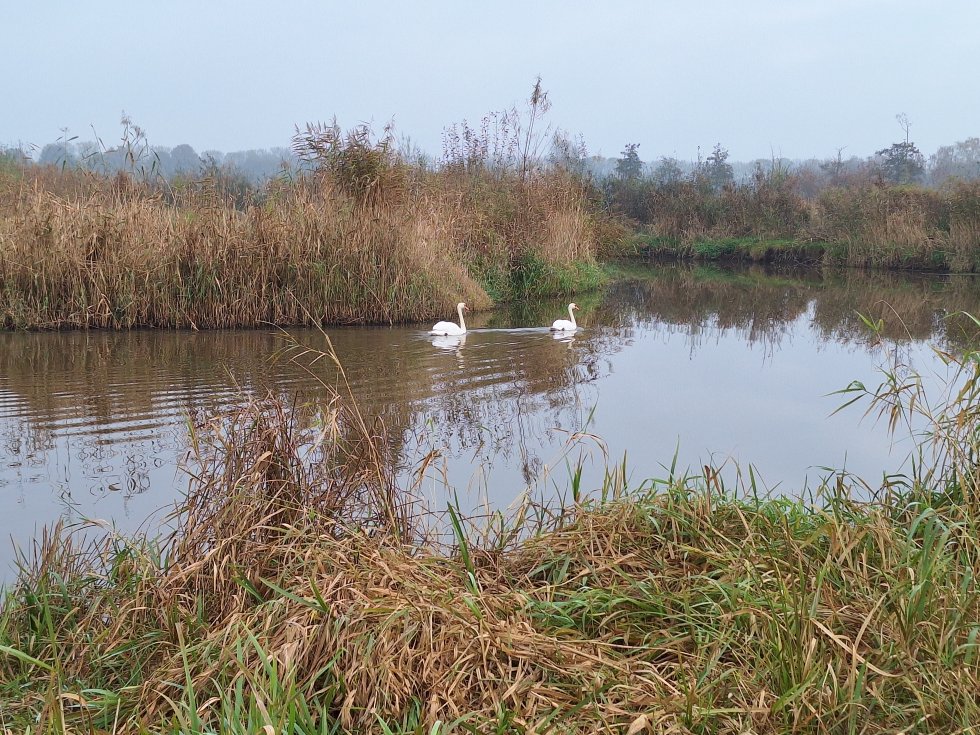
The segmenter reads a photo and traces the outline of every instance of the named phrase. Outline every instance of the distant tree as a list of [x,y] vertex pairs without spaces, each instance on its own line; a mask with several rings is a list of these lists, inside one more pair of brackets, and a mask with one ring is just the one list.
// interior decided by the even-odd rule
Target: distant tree
[[549,159],[551,165],[573,173],[579,176],[585,176],[588,169],[588,151],[583,138],[581,135],[573,137],[559,128],[553,135]]
[[80,166],[89,170],[100,170],[101,156],[101,149],[96,141],[83,141],[78,144],[77,148]]
[[43,146],[38,157],[38,163],[44,165],[59,165],[67,160],[66,151],[62,144],[49,143]]
[[930,170],[932,182],[938,185],[952,178],[958,178],[966,180],[980,178],[980,138],[974,137],[948,146],[941,146],[930,158]]
[[893,143],[889,148],[876,151],[876,155],[881,158],[880,165],[885,179],[891,183],[900,184],[909,184],[919,182],[924,172],[925,164],[925,159],[914,143],[908,142]]
[[719,142],[714,147],[712,154],[708,156],[704,163],[704,174],[710,184],[715,190],[719,190],[727,184],[732,183],[734,179],[734,173],[732,167],[727,161],[729,157],[729,153],[727,149],[723,148]]
[[226,154],[216,149],[208,149],[198,154],[203,166],[205,166],[212,162],[216,162],[218,165],[225,163],[226,158],[231,159],[242,154],[239,152],[234,152]]
[[843,157],[844,146],[837,149],[837,154],[835,158],[825,160],[819,163],[819,167],[827,178],[831,186],[839,186],[842,182],[845,171],[845,163]]
[[621,158],[617,159],[615,170],[617,176],[624,181],[629,181],[638,179],[642,174],[643,166],[643,162],[639,157],[637,150],[640,144],[636,143],[627,143],[625,148],[621,154]]
[[25,152],[20,148],[0,145],[0,175],[10,175],[21,169],[29,160]]
[[639,143],[627,143],[621,154],[621,158],[615,160],[614,173],[605,180],[604,187],[607,201],[612,208],[631,218],[641,221],[646,221],[649,210],[649,197],[651,182],[643,178],[643,163],[638,154]]
[[818,162],[812,162],[814,175],[819,177],[818,189],[822,189],[827,186],[840,187],[862,186],[867,184],[881,176],[880,168],[875,160],[851,156],[845,159],[843,155],[844,148],[839,148],[835,157],[822,160]]
[[170,153],[172,167],[174,172],[187,174],[196,173],[200,170],[203,164],[202,160],[190,145],[186,144],[182,144],[173,148]]
[[50,164],[62,166],[74,166],[77,161],[77,156],[75,152],[73,143],[78,136],[68,136],[68,128],[61,128],[62,135],[57,142],[45,145],[42,149],[39,158],[39,163],[44,164]]
[[662,157],[658,165],[654,171],[653,177],[657,184],[662,185],[672,185],[680,181],[684,175],[677,159],[673,157]]
[[905,133],[905,141],[893,144],[888,148],[876,151],[876,155],[881,159],[880,163],[883,175],[888,182],[899,184],[906,184],[915,183],[921,180],[925,169],[925,158],[915,145],[910,139],[910,131],[911,123],[906,114],[902,113],[896,116],[896,120]]

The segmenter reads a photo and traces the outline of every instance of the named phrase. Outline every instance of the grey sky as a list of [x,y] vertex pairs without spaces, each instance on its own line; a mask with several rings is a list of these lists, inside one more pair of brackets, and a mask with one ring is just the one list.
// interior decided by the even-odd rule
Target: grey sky
[[91,139],[93,125],[108,146],[119,138],[122,109],[146,130],[151,144],[226,151],[287,145],[295,124],[337,116],[342,126],[369,120],[378,130],[388,119],[430,153],[439,153],[444,126],[522,101],[539,73],[553,102],[551,123],[584,136],[590,150],[615,157],[627,142],[638,142],[645,161],[667,154],[688,160],[720,141],[737,161],[778,154],[793,157],[868,154],[902,138],[895,113],[908,113],[913,139],[924,152],[980,133],[980,3],[975,0],[715,0],[692,2],[254,2],[58,2],[4,0],[0,63],[6,84],[0,110],[0,143],[46,143],[57,139],[63,126],[82,139]]

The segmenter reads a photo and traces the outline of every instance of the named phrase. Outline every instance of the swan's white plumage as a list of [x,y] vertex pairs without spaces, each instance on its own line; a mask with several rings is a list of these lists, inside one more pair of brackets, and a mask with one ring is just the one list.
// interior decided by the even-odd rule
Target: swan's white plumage
[[553,331],[573,331],[578,330],[573,311],[579,308],[575,303],[570,303],[568,309],[570,320],[559,319],[554,322],[550,328]]
[[435,324],[428,333],[434,335],[451,336],[466,334],[466,329],[463,312],[467,308],[465,303],[457,303],[457,310],[459,317],[459,324],[445,321],[441,321]]

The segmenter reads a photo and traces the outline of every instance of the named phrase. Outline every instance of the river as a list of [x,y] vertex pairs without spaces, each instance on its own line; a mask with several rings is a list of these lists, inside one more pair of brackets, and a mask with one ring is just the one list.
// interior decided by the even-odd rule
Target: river
[[[973,337],[956,312],[980,313],[980,281],[971,277],[831,271],[777,271],[654,264],[628,266],[606,289],[577,297],[581,329],[572,337],[551,335],[546,325],[566,315],[565,302],[548,300],[472,315],[465,339],[432,338],[423,325],[326,329],[363,413],[382,416],[408,478],[424,453],[440,451],[422,487],[434,507],[446,504],[448,482],[466,505],[503,507],[529,489],[545,496],[568,488],[569,466],[582,461],[588,487],[599,485],[605,464],[626,458],[632,482],[666,475],[676,453],[677,470],[718,467],[731,486],[752,467],[760,490],[795,495],[814,489],[824,477],[845,469],[877,488],[884,475],[907,471],[911,440],[890,434],[856,407],[833,414],[846,398],[830,395],[855,380],[877,385],[887,350],[929,372],[943,369],[930,344],[957,351]],[[188,425],[251,396],[273,393],[314,401],[338,377],[329,360],[298,365],[279,354],[288,342],[281,330],[0,333],[0,579],[9,574],[13,543],[23,546],[56,519],[101,518],[127,531],[164,514],[187,486]],[[290,340],[321,350],[327,345],[317,330],[288,330]],[[884,319],[884,345],[872,335],[857,314]]]

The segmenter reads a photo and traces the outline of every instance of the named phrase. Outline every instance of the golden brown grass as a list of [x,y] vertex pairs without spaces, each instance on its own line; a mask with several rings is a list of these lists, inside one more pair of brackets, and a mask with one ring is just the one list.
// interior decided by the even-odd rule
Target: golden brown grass
[[[111,178],[77,172],[28,169],[22,177],[0,179],[0,326],[37,328],[86,327],[128,328],[137,326],[202,328],[320,323],[385,323],[420,320],[449,313],[459,300],[479,310],[490,305],[489,286],[495,298],[512,298],[511,278],[528,258],[573,274],[578,266],[594,267],[598,233],[592,222],[598,215],[582,182],[561,171],[539,171],[518,180],[515,174],[418,169],[399,160],[379,145],[357,148],[339,163],[332,159],[290,182],[272,182],[258,199],[239,209],[205,180],[176,192],[164,185],[139,183],[123,175]],[[567,278],[560,287],[575,288]],[[542,282],[540,291],[556,285]]]
[[325,322],[382,322],[416,319],[443,311],[460,299],[485,307],[488,297],[466,272],[446,235],[416,212],[390,207],[365,210],[331,189],[296,187],[284,199],[240,212],[228,207],[174,207],[151,195],[123,200],[100,196],[66,200],[39,189],[23,190],[2,232],[0,274],[7,296],[3,317],[6,326],[59,327],[216,327]]
[[[758,179],[754,184],[730,185],[717,192],[688,181],[666,185],[640,184],[644,199],[638,215],[645,226],[651,252],[699,258],[759,259],[760,250],[792,262],[801,252],[810,260],[814,254],[804,248],[815,243],[826,263],[885,268],[972,271],[980,269],[980,188],[976,182],[959,182],[939,191],[916,186],[894,186],[867,183],[824,189],[815,199],[806,199],[798,192],[798,182],[791,176],[778,180]],[[736,247],[711,247],[737,239]]]

